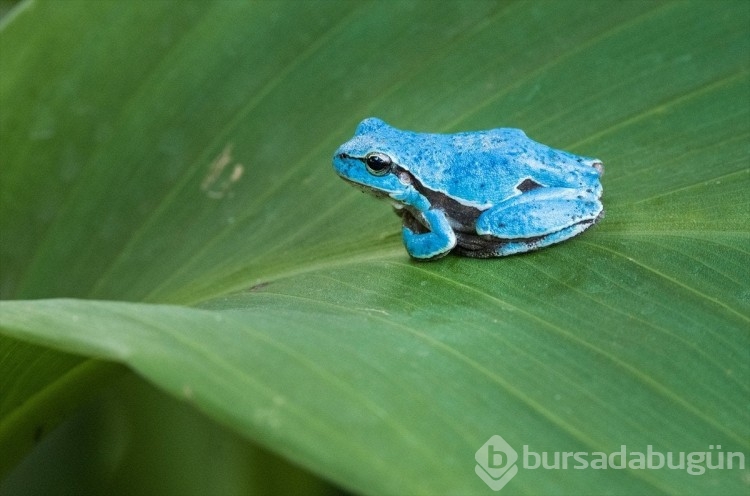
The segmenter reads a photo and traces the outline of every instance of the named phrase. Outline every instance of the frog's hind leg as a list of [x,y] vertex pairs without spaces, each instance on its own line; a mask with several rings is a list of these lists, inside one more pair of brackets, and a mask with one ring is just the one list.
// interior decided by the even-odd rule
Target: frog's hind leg
[[[516,254],[531,251],[564,241],[579,234],[593,225],[598,219],[582,222],[561,230],[555,233],[542,237],[507,241],[498,243],[492,254],[487,256],[503,256]],[[599,217],[600,219],[603,215],[603,211]]]
[[509,199],[482,213],[477,220],[476,230],[479,235],[490,236],[497,239],[497,245],[493,251],[494,256],[508,255],[528,251],[569,239],[588,228],[599,219],[603,211],[603,207],[596,194],[587,194],[575,189],[559,188],[538,188]]
[[506,200],[481,213],[476,222],[476,230],[479,235],[489,235],[503,239],[526,238],[550,235],[566,228],[582,222],[595,220],[604,208],[596,195],[581,192],[580,190],[564,188],[538,188]]

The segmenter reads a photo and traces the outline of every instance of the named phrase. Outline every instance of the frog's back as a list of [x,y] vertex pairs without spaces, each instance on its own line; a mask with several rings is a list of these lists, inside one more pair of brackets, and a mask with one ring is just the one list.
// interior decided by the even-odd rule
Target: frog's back
[[600,173],[592,165],[595,160],[554,149],[531,140],[522,130],[513,128],[499,128],[493,130],[452,134],[427,134],[421,139],[412,138],[412,145],[421,142],[419,147],[403,158],[405,166],[429,189],[442,192],[480,207],[489,206],[521,193],[524,182],[528,180],[541,187],[579,187],[589,182]]

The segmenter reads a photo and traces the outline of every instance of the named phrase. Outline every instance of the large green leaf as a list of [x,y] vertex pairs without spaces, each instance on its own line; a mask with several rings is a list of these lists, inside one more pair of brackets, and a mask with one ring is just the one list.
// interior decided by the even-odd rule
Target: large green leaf
[[[111,371],[100,359],[120,362],[245,436],[356,492],[377,494],[490,493],[474,471],[474,452],[496,433],[519,451],[615,452],[624,444],[629,451],[693,452],[750,451],[750,279],[747,218],[750,205],[750,5],[746,2],[452,2],[141,2],[25,2],[3,20],[0,34],[1,296],[0,310],[2,394],[0,401],[0,452],[18,452]],[[578,239],[532,254],[493,260],[446,258],[433,263],[412,263],[400,245],[398,220],[387,207],[345,186],[330,170],[331,153],[367,115],[377,115],[400,127],[425,131],[453,131],[506,126],[521,127],[535,140],[605,161],[605,220]],[[554,470],[522,468],[504,491],[528,494],[742,494],[748,490],[746,471],[724,469],[691,476],[686,469]]]

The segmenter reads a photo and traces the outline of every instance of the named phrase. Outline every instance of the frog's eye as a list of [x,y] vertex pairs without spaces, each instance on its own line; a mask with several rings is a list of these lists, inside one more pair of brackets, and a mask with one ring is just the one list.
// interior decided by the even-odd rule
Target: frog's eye
[[365,155],[365,165],[370,173],[376,176],[383,176],[389,172],[392,164],[392,161],[390,157],[380,152],[373,152]]

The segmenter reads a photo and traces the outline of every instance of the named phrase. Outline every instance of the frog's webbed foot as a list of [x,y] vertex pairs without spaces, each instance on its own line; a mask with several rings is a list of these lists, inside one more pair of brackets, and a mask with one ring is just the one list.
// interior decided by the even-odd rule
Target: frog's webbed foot
[[422,260],[434,259],[446,255],[456,246],[456,236],[444,213],[438,210],[428,210],[420,214],[422,221],[415,218],[411,213],[404,209],[399,213],[403,220],[402,234],[404,243],[409,254],[414,258]]

